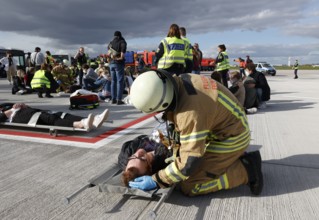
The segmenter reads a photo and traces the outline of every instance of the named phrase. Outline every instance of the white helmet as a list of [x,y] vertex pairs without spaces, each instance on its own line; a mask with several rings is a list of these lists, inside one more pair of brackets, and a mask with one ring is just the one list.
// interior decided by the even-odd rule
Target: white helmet
[[63,64],[67,66],[69,65],[69,61],[67,59],[63,59]]
[[160,112],[166,110],[177,97],[174,99],[174,95],[176,87],[176,82],[168,72],[161,70],[155,71],[149,71],[142,74],[137,77],[134,81],[131,87],[130,94],[130,99],[133,105],[138,109],[146,113]]

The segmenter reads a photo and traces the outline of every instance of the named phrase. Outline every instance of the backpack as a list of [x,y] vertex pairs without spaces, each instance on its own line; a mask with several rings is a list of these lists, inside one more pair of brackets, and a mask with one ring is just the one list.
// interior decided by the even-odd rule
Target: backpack
[[99,99],[98,95],[90,93],[84,94],[84,92],[81,93],[82,90],[78,90],[76,91],[70,95],[70,105],[69,109],[71,110],[76,109],[94,109],[98,107],[99,105]]

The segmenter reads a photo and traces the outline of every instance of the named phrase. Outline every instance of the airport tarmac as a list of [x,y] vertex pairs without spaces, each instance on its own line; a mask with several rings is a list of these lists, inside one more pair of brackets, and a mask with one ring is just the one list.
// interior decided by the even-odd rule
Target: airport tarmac
[[[6,79],[0,79],[0,102],[24,102],[34,107],[52,110],[64,111],[84,116],[91,112],[96,113],[101,112],[107,107],[110,111],[110,119],[114,123],[105,123],[101,129],[90,132],[60,132],[58,137],[51,137],[47,131],[41,130],[11,128],[0,126],[0,219],[46,219],[149,219],[149,213],[156,204],[157,200],[124,197],[119,194],[108,194],[99,192],[97,187],[88,189],[82,193],[67,205],[63,204],[63,199],[86,184],[88,180],[104,171],[117,162],[117,157],[123,143],[141,134],[149,134],[158,124],[152,116],[147,116],[131,106],[120,106],[103,103],[95,110],[69,110],[69,97],[55,97],[51,99],[40,99],[34,94],[20,96],[11,94],[11,88]],[[319,144],[316,138],[319,133],[319,98],[318,94],[319,72],[299,70],[299,79],[294,79],[293,70],[279,70],[276,76],[267,76],[272,93],[266,109],[259,110],[256,114],[248,115],[252,139],[249,151],[259,149],[263,158],[264,190],[260,196],[252,196],[247,186],[241,186],[237,188],[208,195],[192,198],[186,197],[176,190],[159,209],[157,219],[219,219],[223,220],[296,219],[319,219]]]

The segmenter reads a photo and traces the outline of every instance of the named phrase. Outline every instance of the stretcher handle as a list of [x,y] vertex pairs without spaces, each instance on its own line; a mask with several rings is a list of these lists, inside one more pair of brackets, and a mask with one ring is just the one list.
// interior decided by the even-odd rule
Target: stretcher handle
[[82,192],[88,188],[96,186],[94,185],[90,183],[89,183],[70,195],[70,196],[64,198],[63,201],[65,205],[68,205],[71,201],[72,200]]
[[160,207],[170,195],[173,191],[175,187],[175,185],[173,185],[168,192],[162,194],[161,198],[160,199],[155,206],[152,211],[149,212],[149,214],[150,218],[155,219],[157,216],[156,211],[157,213],[157,211]]

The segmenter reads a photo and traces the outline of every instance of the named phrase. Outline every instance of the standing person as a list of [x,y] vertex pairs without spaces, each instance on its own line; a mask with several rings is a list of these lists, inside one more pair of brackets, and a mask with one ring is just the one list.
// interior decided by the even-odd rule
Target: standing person
[[45,63],[45,57],[41,51],[41,48],[40,47],[36,47],[34,52],[31,55],[31,66],[35,67],[35,71],[39,70],[41,69],[41,65]]
[[120,31],[115,31],[113,40],[109,43],[108,48],[108,52],[110,55],[110,64],[109,64],[112,81],[111,82],[111,88],[112,104],[113,104],[121,105],[125,103],[122,100],[123,93],[124,89],[124,78],[125,72],[124,74],[125,62],[125,56],[127,45],[127,44]]
[[220,73],[222,78],[222,82],[225,87],[228,88],[228,73],[230,65],[229,64],[229,59],[228,55],[226,51],[226,46],[223,44],[218,46],[218,55],[215,61],[216,66],[217,64],[216,71]]
[[240,73],[240,76],[243,80],[246,76],[245,73],[245,68],[246,64],[245,60],[240,57],[238,59],[234,59],[234,62],[238,62]]
[[0,59],[0,63],[1,63],[5,66],[4,69],[6,71],[7,75],[7,81],[8,79],[10,86],[12,83],[14,75],[15,77],[16,75],[17,67],[17,63],[13,57],[11,52],[7,51],[6,53],[6,57],[2,57],[4,58]]
[[32,65],[31,64],[31,52],[29,52],[27,53],[26,62],[26,70],[27,72]]
[[[131,101],[136,108],[146,113],[164,112],[163,117],[175,125],[175,131],[179,133],[180,145],[178,152],[174,157],[174,161],[161,170],[152,175],[138,172],[141,177],[133,178],[129,183],[129,187],[145,190],[150,190],[158,187],[165,188],[178,183],[182,192],[189,196],[194,196],[206,194],[247,184],[254,195],[259,195],[263,187],[263,177],[261,167],[261,157],[259,151],[249,153],[245,152],[250,142],[250,131],[247,118],[243,108],[239,102],[228,89],[215,81],[204,76],[193,74],[182,74],[179,78],[161,70],[145,72],[134,80],[131,90]],[[143,155],[136,157],[130,157],[137,163]]]
[[78,68],[78,83],[82,88],[83,82],[83,73],[84,75],[82,67],[84,64],[87,64],[87,56],[84,52],[84,48],[82,47],[81,46],[74,57],[75,61],[76,60]]
[[169,29],[167,36],[167,37],[162,40],[155,54],[156,57],[155,62],[157,64],[157,68],[159,69],[163,69],[172,74],[180,75],[184,72],[185,60],[185,44],[184,40],[182,40],[180,35],[179,26],[176,24],[172,24]]
[[246,62],[245,60],[246,64],[246,65],[250,63],[253,63],[253,61],[251,60],[249,55],[246,56]]
[[[193,65],[196,67],[193,67],[193,72],[199,74],[200,74],[201,67],[202,57],[203,57],[202,52],[199,48],[199,47],[198,43],[194,43],[193,48],[193,50],[196,55],[197,60],[196,61],[194,56],[193,61]],[[199,63],[198,64],[198,66],[196,66],[195,62]],[[199,70],[196,70],[197,69]]]
[[198,52],[199,56],[199,63],[201,64],[203,56],[202,52],[199,48],[199,44],[198,43],[194,43],[193,48]]
[[182,40],[184,40],[185,44],[185,66],[184,73],[191,73],[193,68],[193,49],[191,43],[187,37],[186,36],[186,31],[185,27],[180,27],[179,29]]
[[192,52],[193,50],[193,64],[192,73],[199,74],[200,74],[200,55],[197,50],[193,49]]
[[270,95],[271,91],[266,78],[264,74],[260,72],[257,71],[255,66],[254,63],[248,63],[247,65],[246,63],[246,67],[245,71],[247,76],[249,76],[255,80],[255,86],[257,94],[258,102],[258,108],[262,109],[266,108],[266,101],[270,100]]
[[294,79],[298,79],[298,75],[297,72],[298,74],[299,65],[298,60],[296,60],[294,66],[293,67],[295,76]]
[[51,69],[52,69],[55,63],[55,61],[53,57],[52,56],[50,51],[46,51],[45,59],[45,63],[49,65]]

